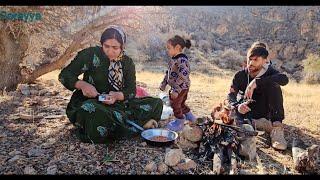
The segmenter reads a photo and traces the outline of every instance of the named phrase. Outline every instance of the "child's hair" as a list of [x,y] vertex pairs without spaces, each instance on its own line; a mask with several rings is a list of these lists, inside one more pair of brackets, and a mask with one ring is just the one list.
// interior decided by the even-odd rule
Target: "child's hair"
[[174,37],[169,39],[168,42],[169,43],[174,47],[177,45],[180,45],[183,50],[185,47],[189,49],[191,46],[191,41],[189,40],[184,40],[181,36],[175,35]]

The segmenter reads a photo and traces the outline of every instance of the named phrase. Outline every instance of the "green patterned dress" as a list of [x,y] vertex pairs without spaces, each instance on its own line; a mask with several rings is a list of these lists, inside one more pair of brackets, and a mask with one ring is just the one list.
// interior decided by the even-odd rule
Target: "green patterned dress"
[[80,74],[83,74],[83,80],[93,85],[99,93],[109,93],[109,91],[116,91],[110,83],[109,84],[108,78],[110,61],[100,46],[96,46],[85,49],[79,52],[75,58],[70,64],[63,69],[59,75],[59,81],[69,90],[74,91],[66,110],[66,113],[69,119],[77,128],[76,134],[82,142],[104,143],[108,143],[114,139],[122,137],[129,137],[136,134],[138,132],[125,121],[130,120],[135,122],[141,126],[151,119],[160,120],[163,106],[161,99],[151,97],[139,98],[135,98],[136,90],[136,81],[135,66],[131,58],[125,55],[120,59],[123,70],[123,86],[122,91],[126,100],[122,101],[118,101],[112,105],[106,105],[100,102],[95,99],[91,99],[84,97],[81,90],[77,90],[74,86],[77,81]]

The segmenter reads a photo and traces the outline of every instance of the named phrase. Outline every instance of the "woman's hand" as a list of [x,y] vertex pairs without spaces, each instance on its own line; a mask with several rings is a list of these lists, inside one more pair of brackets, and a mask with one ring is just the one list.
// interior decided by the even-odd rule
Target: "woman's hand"
[[124,94],[122,92],[118,92],[110,91],[109,94],[109,96],[113,97],[115,100],[123,101],[124,99]]
[[88,83],[84,81],[80,80],[76,82],[75,86],[76,88],[81,90],[84,96],[90,98],[95,98],[98,94],[99,96],[99,94],[94,86],[89,83]]
[[110,105],[114,104],[116,101],[116,100],[113,96],[107,95],[106,96],[106,100],[101,102],[104,104],[109,105]]

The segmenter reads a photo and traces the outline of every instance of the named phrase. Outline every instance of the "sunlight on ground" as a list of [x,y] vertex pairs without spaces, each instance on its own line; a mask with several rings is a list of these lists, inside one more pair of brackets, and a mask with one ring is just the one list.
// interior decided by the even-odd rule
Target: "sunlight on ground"
[[[320,105],[318,101],[320,98],[320,86],[316,85],[298,84],[292,81],[288,85],[283,87],[284,105],[286,118],[284,122],[289,125],[309,129],[315,133],[320,132],[320,122],[317,117],[320,117]],[[191,74],[191,88],[187,102],[196,115],[201,116],[209,116],[212,107],[225,99],[231,82],[231,75],[224,78],[218,77],[212,77],[201,74]],[[144,71],[142,72],[137,72],[137,81],[145,82],[148,86],[147,90],[152,95],[156,96],[161,92],[158,89],[159,85],[165,75],[161,73],[148,72]],[[42,80],[57,79],[60,71],[54,71],[41,77]]]

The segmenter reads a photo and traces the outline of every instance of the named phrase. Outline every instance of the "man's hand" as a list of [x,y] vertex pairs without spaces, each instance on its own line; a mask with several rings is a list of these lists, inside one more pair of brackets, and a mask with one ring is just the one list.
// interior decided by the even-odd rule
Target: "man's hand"
[[173,91],[170,93],[171,99],[176,99],[178,97],[178,93]]
[[247,87],[245,91],[244,98],[248,99],[252,99],[252,96],[254,91],[257,86],[256,84],[256,80],[254,78],[254,80],[250,82],[250,83]]
[[80,89],[85,97],[92,98],[96,97],[98,94],[99,96],[99,94],[94,86],[84,81],[80,80],[76,82],[75,87],[78,89]]
[[238,112],[242,114],[245,114],[249,112],[250,111],[252,110],[248,107],[248,106],[247,102],[245,102],[241,104],[238,106]]

